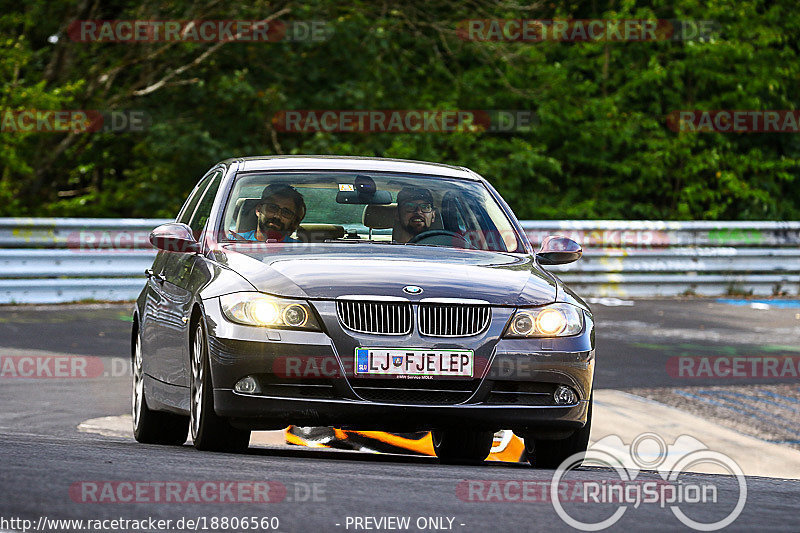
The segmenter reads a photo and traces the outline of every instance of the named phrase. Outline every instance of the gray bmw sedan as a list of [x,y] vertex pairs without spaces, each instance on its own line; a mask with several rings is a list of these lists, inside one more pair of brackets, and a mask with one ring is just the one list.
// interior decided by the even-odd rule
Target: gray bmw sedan
[[467,168],[423,162],[359,157],[267,156],[224,160],[212,168],[193,189],[175,221],[155,228],[149,238],[158,251],[134,310],[132,337],[134,435],[139,442],[180,445],[190,434],[197,449],[235,452],[247,449],[251,431],[283,428],[291,424],[391,431],[432,431],[435,452],[442,462],[480,462],[489,454],[494,431],[509,428],[524,439],[529,462],[548,469],[587,447],[591,422],[595,344],[592,313],[584,302],[543,266],[573,262],[582,255],[580,245],[565,237],[547,237],[535,252],[510,208],[488,181]]

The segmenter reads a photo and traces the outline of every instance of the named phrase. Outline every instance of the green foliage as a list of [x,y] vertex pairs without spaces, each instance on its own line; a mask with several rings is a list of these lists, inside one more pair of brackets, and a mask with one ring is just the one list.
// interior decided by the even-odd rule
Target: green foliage
[[[703,219],[712,220],[797,219],[800,213],[797,177],[800,151],[798,134],[676,133],[667,127],[666,115],[676,110],[759,109],[798,109],[800,13],[793,2],[760,0],[620,2],[535,3],[524,9],[489,1],[417,0],[395,5],[362,1],[341,3],[328,0],[237,3],[144,0],[104,3],[35,0],[23,3],[0,2],[0,111],[30,109],[145,110],[153,119],[148,131],[123,133],[45,133],[0,131],[0,216],[174,216],[194,182],[216,161],[233,156],[283,153],[368,155],[437,161],[468,166],[492,181],[520,218]],[[325,20],[334,31],[322,42],[230,43],[220,46],[196,43],[85,43],[72,41],[65,31],[72,20],[151,19],[261,19],[286,9],[280,20]],[[483,132],[421,133],[285,133],[274,130],[271,120],[277,111],[294,109],[512,109],[533,111],[538,119],[531,131],[510,134]],[[720,29],[710,40],[687,42],[529,43],[464,41],[455,32],[459,20],[493,18],[640,18],[715,20]]]

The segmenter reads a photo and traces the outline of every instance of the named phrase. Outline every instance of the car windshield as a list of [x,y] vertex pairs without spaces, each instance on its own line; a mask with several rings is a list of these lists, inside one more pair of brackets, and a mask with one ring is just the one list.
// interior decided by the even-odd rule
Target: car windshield
[[483,183],[442,177],[373,172],[306,172],[243,173],[238,176],[225,208],[221,241],[284,242],[302,243],[335,242],[351,244],[373,243],[439,246],[507,252],[520,252],[524,249],[508,217]]

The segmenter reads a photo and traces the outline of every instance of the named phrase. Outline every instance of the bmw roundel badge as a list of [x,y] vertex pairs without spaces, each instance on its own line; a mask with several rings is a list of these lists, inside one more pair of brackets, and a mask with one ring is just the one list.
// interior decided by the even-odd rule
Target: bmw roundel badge
[[410,286],[405,286],[403,289],[404,292],[410,294],[415,294],[413,295],[419,294],[423,292],[423,290],[421,287],[409,285]]

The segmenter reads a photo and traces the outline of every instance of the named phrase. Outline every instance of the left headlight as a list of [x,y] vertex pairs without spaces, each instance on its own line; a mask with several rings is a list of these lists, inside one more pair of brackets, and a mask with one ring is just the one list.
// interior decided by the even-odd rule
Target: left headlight
[[504,336],[514,338],[537,337],[557,337],[577,335],[583,331],[584,325],[583,312],[580,308],[564,303],[557,303],[534,309],[520,309],[515,312]]
[[293,300],[278,298],[255,292],[229,294],[220,297],[220,305],[223,313],[229,320],[241,324],[254,326],[275,327],[318,331],[322,331],[309,304],[302,300]]

